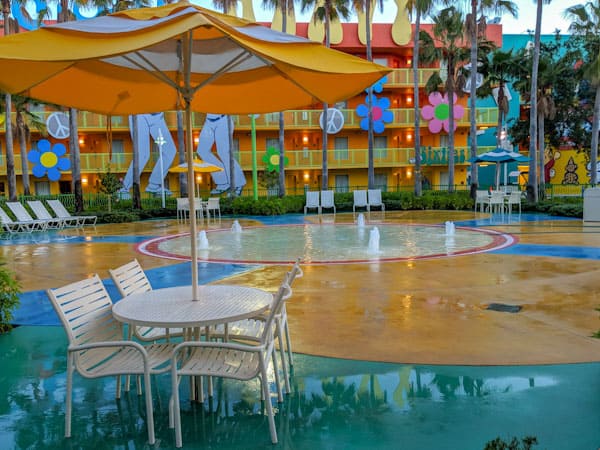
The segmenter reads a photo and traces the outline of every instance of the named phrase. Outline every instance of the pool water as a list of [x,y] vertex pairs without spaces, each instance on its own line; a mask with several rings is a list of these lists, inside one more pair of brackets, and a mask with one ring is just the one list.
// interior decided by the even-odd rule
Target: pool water
[[[266,419],[261,414],[256,383],[218,382],[218,396],[203,405],[188,403],[187,383],[181,383],[184,448],[243,449],[420,449],[482,450],[486,443],[498,437],[508,440],[513,437],[536,436],[541,449],[594,450],[600,445],[600,364],[498,367],[452,366],[430,366],[376,363],[296,355],[292,384],[293,392],[277,409],[276,421],[280,444],[273,446],[270,442]],[[143,400],[133,390],[118,401],[114,399],[115,379],[86,380],[76,375],[74,389],[73,438],[63,439],[66,356],[66,337],[61,327],[36,327],[24,326],[0,337],[0,348],[3,365],[0,387],[0,449],[62,449],[66,448],[135,449],[147,448]],[[174,433],[168,426],[169,374],[153,377],[157,448],[170,449],[174,447]]]
[[[307,224],[263,227],[245,227],[239,234],[229,229],[206,231],[208,246],[197,251],[199,260],[231,262],[282,263],[293,261],[300,256],[304,264],[321,262],[334,263],[369,261],[395,261],[406,259],[441,257],[502,249],[513,244],[515,239],[510,235],[488,230],[463,227],[457,227],[453,233],[448,234],[445,227],[432,225],[392,224],[371,224],[363,227],[346,224]],[[148,254],[179,259],[189,259],[191,253],[189,234],[150,239],[139,246],[139,250]],[[378,245],[371,245],[375,228],[379,236]]]

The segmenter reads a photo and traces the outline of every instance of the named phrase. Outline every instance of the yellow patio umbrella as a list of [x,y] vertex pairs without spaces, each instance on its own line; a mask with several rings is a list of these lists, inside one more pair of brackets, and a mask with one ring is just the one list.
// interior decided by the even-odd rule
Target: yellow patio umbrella
[[[0,90],[15,94],[22,94],[41,101],[105,114],[122,115],[174,110],[185,110],[186,143],[189,186],[193,183],[192,111],[228,114],[248,114],[274,112],[304,107],[319,102],[334,103],[354,96],[386,75],[391,69],[323,46],[307,39],[278,32],[249,21],[215,12],[184,2],[159,7],[128,10],[91,19],[46,26],[37,30],[0,38]],[[196,221],[190,220],[193,297],[197,300],[197,280]],[[193,209],[194,193],[189,190],[190,206]]]
[[[225,170],[223,168],[212,164],[207,163],[201,160],[196,158],[193,162],[192,168],[194,173],[211,173]],[[176,173],[188,173],[188,163],[183,163],[169,169],[169,172]],[[194,182],[194,186],[196,185]]]

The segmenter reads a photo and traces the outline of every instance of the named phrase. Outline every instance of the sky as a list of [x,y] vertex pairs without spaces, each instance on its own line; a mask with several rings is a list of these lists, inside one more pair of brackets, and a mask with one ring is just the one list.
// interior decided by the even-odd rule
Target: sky
[[[504,34],[528,34],[528,30],[535,30],[536,10],[536,4],[534,0],[513,0],[517,5],[519,9],[518,19],[514,19],[507,16],[501,18],[501,22]],[[570,6],[584,2],[584,0],[579,1],[567,0],[554,0],[550,5],[544,4],[542,27],[542,34],[553,34],[555,29],[560,29],[563,33],[567,33],[569,24],[563,17],[564,10]],[[395,17],[396,11],[396,5],[394,0],[384,0],[384,11],[382,15],[377,9],[374,18],[374,22],[388,23],[392,22]],[[261,7],[262,0],[254,0],[254,9],[257,21],[263,21],[270,22],[273,14],[272,11],[263,11]],[[212,0],[190,0],[194,3],[210,9],[214,9]],[[308,15],[300,17],[299,12],[299,7],[297,7],[298,21],[303,22],[310,20]],[[469,5],[471,1],[461,0]]]

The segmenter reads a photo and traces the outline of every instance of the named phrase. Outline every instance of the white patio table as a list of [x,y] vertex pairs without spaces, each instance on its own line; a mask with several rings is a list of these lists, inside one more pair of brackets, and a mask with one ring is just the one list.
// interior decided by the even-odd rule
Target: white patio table
[[234,285],[203,285],[198,288],[198,300],[192,301],[192,286],[184,286],[156,289],[143,293],[133,294],[122,299],[113,306],[113,316],[119,321],[134,325],[167,328],[198,328],[245,319],[258,315],[268,309],[272,302],[272,294],[260,289]]
[[[234,285],[216,285],[207,286],[203,285],[198,287],[198,300],[192,300],[192,286],[173,287],[153,290],[128,296],[114,304],[112,312],[116,320],[132,325],[166,328],[183,328],[189,331],[184,333],[187,339],[198,339],[200,335],[199,329],[206,326],[206,333],[208,337],[210,326],[223,323],[225,327],[225,341],[228,336],[227,323],[256,316],[268,309],[272,303],[273,297],[271,293],[259,289]],[[192,399],[198,399],[194,379],[191,383]],[[209,394],[212,395],[212,380],[209,378]]]

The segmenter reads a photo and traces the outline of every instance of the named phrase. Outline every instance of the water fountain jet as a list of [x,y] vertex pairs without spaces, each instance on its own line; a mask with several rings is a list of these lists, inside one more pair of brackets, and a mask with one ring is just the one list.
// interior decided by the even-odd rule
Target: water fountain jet
[[445,224],[445,232],[446,236],[454,236],[455,234],[455,227],[454,223],[450,221],[446,221]]
[[207,237],[206,231],[205,230],[201,230],[198,235],[198,249],[202,249],[204,250],[209,249],[209,243]]
[[368,248],[368,252],[371,253],[379,253],[380,240],[380,236],[379,231],[377,227],[374,227],[370,232],[369,237]]
[[242,228],[238,221],[239,220],[234,220],[234,221],[231,227],[231,231],[234,233],[240,233],[242,232]]
[[365,226],[365,221],[364,214],[362,213],[360,213],[357,218],[357,226],[360,228],[364,228]]

